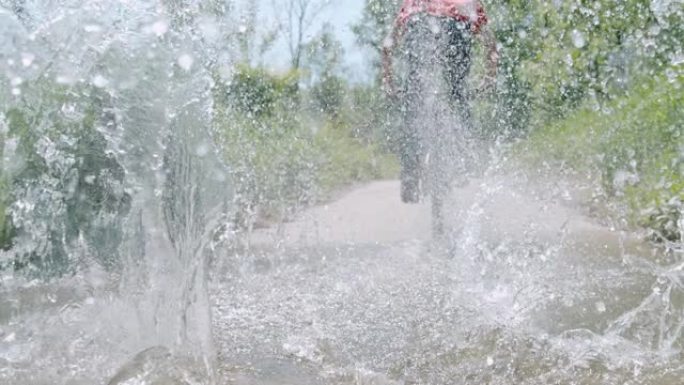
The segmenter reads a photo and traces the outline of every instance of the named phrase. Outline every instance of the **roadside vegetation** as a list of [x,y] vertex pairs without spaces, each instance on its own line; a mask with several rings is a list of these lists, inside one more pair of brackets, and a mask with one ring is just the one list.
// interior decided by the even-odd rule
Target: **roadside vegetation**
[[[501,50],[497,96],[477,101],[474,106],[480,129],[491,139],[516,143],[511,149],[527,168],[560,175],[565,171],[591,177],[599,185],[612,217],[628,224],[644,226],[660,241],[682,239],[684,137],[684,50],[684,10],[679,1],[563,1],[484,1]],[[367,0],[363,18],[355,27],[360,42],[375,51],[377,57],[400,0]],[[480,69],[477,64],[473,71],[475,80]]]
[[603,200],[614,203],[607,206],[620,209],[607,212],[617,220],[624,220],[630,226],[644,226],[650,230],[654,239],[660,241],[675,241],[681,238],[682,211],[684,207],[684,108],[684,96],[681,79],[658,78],[634,87],[630,94],[611,101],[600,108],[586,106],[574,111],[563,119],[536,129],[517,151],[530,166],[540,168],[543,172],[569,170],[574,173],[592,178],[603,190]]
[[220,146],[237,182],[236,214],[235,223],[239,228],[247,229],[273,221],[287,220],[300,209],[325,199],[336,190],[348,185],[371,180],[395,178],[398,173],[397,161],[369,127],[362,123],[369,107],[360,95],[373,91],[363,86],[352,86],[341,78],[330,75],[306,90],[300,87],[300,74],[295,71],[282,74],[274,74],[262,68],[240,66],[228,85],[219,81],[214,93],[217,104],[215,122],[219,135]]
[[618,222],[647,228],[656,241],[676,241],[682,238],[682,215],[684,195],[684,99],[682,95],[684,68],[682,48],[684,12],[678,2],[658,2],[636,1],[615,3],[599,1],[590,3],[565,3],[559,6],[533,2],[522,7],[526,14],[536,16],[527,20],[527,27],[514,38],[519,46],[507,50],[515,56],[517,78],[521,79],[528,103],[515,113],[526,121],[525,139],[514,149],[530,168],[559,174],[565,171],[593,179],[600,188],[604,207],[608,208],[607,214]]

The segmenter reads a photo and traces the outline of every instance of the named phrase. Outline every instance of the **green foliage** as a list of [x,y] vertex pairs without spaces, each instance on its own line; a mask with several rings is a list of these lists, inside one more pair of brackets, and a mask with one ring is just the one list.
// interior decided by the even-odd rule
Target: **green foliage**
[[562,120],[534,132],[524,147],[527,157],[535,163],[548,162],[565,165],[577,170],[598,175],[604,190],[609,196],[623,201],[631,208],[628,217],[635,223],[641,223],[651,228],[664,238],[673,240],[681,235],[676,225],[681,215],[681,204],[684,200],[684,158],[682,154],[684,147],[684,95],[681,91],[684,79],[673,81],[663,76],[632,88],[626,96],[612,101],[603,110],[594,108],[582,108]]
[[14,268],[43,276],[65,273],[73,268],[74,261],[69,259],[69,250],[77,247],[82,240],[90,253],[105,267],[112,268],[119,264],[117,249],[122,237],[121,219],[129,209],[130,197],[123,190],[125,171],[107,149],[107,142],[98,129],[110,129],[116,124],[112,115],[107,112],[107,95],[96,89],[74,89],[44,81],[24,86],[25,102],[5,111],[8,129],[5,143],[16,143],[12,154],[4,154],[12,163],[3,165],[3,176],[6,183],[3,195],[3,207],[12,207],[13,221],[5,220],[3,226],[3,246],[8,247],[12,242],[8,235],[19,240],[22,246],[15,248]]
[[288,218],[299,209],[314,203],[334,190],[351,183],[395,176],[397,172],[396,160],[375,146],[363,143],[354,137],[349,127],[344,123],[329,121],[315,134],[310,128],[319,123],[308,120],[299,120],[304,116],[301,111],[278,110],[271,117],[256,120],[234,115],[219,117],[217,123],[222,133],[221,143],[228,163],[233,171],[233,177],[237,184],[236,214],[235,223],[238,227],[250,228],[261,220],[282,220]]
[[324,113],[335,118],[338,114],[338,111],[342,108],[346,89],[344,80],[334,75],[329,75],[324,77],[312,87],[311,94],[315,107]]
[[[534,155],[544,154],[536,160],[540,163],[553,159],[589,174],[597,173],[607,195],[631,208],[627,215],[632,222],[645,225],[669,239],[679,236],[675,225],[681,212],[682,191],[681,146],[682,140],[682,119],[678,112],[682,105],[680,83],[671,80],[677,70],[669,65],[681,46],[683,10],[673,8],[658,11],[652,2],[633,0],[621,2],[598,2],[584,1],[552,3],[539,1],[529,2],[498,2],[493,5],[497,34],[502,46],[504,83],[524,84],[523,93],[499,102],[500,106],[527,100],[518,108],[504,108],[514,119],[505,126],[524,121],[532,133],[528,146]],[[504,87],[503,94],[512,88]]]
[[347,89],[347,83],[341,76],[341,59],[344,53],[340,42],[336,40],[330,26],[326,24],[318,36],[306,45],[303,67],[306,72],[313,107],[328,116],[335,118],[345,102],[345,93]]
[[396,158],[384,152],[374,144],[365,144],[354,137],[349,125],[342,123],[334,123],[330,122],[316,135],[314,143],[319,150],[322,156],[318,181],[324,192],[333,191],[350,183],[393,178],[398,174],[398,163]]
[[341,61],[344,54],[344,50],[341,43],[335,37],[332,28],[329,24],[325,24],[319,34],[314,38],[304,47],[305,53],[303,66],[308,72],[308,76],[310,79],[309,85],[318,80],[327,76],[334,76],[340,74]]
[[681,82],[671,81],[677,70],[668,66],[681,47],[684,12],[672,2],[669,9],[658,11],[654,2],[632,0],[616,2],[592,1],[554,2],[534,1],[498,1],[489,5],[501,50],[501,72],[503,86],[498,96],[495,123],[507,130],[532,132],[525,147],[537,164],[555,161],[585,174],[597,174],[606,195],[630,208],[626,215],[631,222],[649,227],[663,239],[674,239],[681,236],[676,224],[681,218],[683,195],[681,147],[684,143]]
[[367,0],[364,8],[362,17],[360,21],[352,27],[352,29],[360,45],[370,47],[379,55],[382,49],[384,39],[388,36],[394,20],[402,2],[401,0]]
[[224,106],[228,106],[240,113],[255,117],[261,117],[270,115],[279,107],[278,103],[286,103],[293,104],[297,99],[299,77],[296,72],[288,72],[282,75],[275,75],[261,68],[253,68],[246,65],[238,65],[232,78],[227,84],[219,81],[215,91],[216,98]]
[[240,227],[251,227],[257,219],[267,217],[285,218],[289,215],[291,209],[309,204],[313,201],[316,193],[315,179],[317,154],[312,144],[312,133],[299,119],[294,109],[277,108],[268,115],[258,119],[239,113],[230,112],[217,114],[215,123],[221,134],[220,143],[223,147],[226,160],[233,173],[232,179],[236,181],[236,224]]
[[354,131],[354,137],[359,138],[364,143],[369,144],[373,143],[382,147],[382,151],[388,151],[392,152],[398,148],[398,138],[394,129],[396,122],[401,115],[396,109],[396,107],[385,98],[382,91],[372,85],[356,85],[347,90],[347,94],[349,99],[348,111],[344,113]]
[[[663,15],[658,15],[650,1],[636,0],[614,2],[594,1],[551,2],[536,0],[532,1],[496,1],[488,5],[492,21],[501,49],[501,73],[503,77],[503,93],[513,90],[510,98],[504,98],[504,103],[516,102],[521,95],[530,101],[524,112],[536,123],[552,121],[582,105],[588,97],[603,103],[622,95],[644,76],[654,76],[662,72],[669,63],[673,54],[681,47],[683,12],[673,4]],[[514,115],[520,112],[521,108],[513,107]]]
[[[270,102],[273,107],[268,114],[254,114],[252,110],[237,109],[231,104],[232,100],[226,99],[216,105],[215,124],[221,136],[220,143],[224,151],[226,161],[232,170],[237,190],[235,223],[238,227],[249,228],[263,220],[281,220],[289,218],[299,208],[312,204],[335,189],[348,184],[382,177],[386,178],[396,174],[396,161],[377,146],[370,143],[370,138],[364,138],[357,135],[361,122],[368,122],[368,117],[355,109],[357,97],[346,98],[348,92],[354,96],[363,92],[350,92],[347,83],[333,75],[314,83],[310,89],[299,89],[299,97],[309,101],[313,109],[291,104],[288,94],[282,94]],[[250,70],[250,72],[267,73],[263,70]],[[358,99],[364,104],[368,99]]]

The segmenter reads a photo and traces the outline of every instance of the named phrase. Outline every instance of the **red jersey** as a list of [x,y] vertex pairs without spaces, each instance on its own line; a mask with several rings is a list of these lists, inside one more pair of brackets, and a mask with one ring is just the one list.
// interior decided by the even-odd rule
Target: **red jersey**
[[462,21],[471,23],[471,28],[474,33],[478,33],[483,26],[487,24],[488,19],[483,6],[480,1],[474,0],[405,0],[396,19],[396,26],[403,27],[410,17],[418,13],[426,13],[434,16],[445,17],[450,17]]

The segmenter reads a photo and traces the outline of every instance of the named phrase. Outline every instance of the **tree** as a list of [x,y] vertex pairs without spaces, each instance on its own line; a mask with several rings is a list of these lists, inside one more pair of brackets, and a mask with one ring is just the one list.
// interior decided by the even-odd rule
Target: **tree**
[[277,108],[283,108],[282,103],[291,104],[296,97],[298,78],[293,72],[280,75],[275,75],[260,67],[253,68],[248,65],[237,65],[231,82],[227,85],[218,84],[215,90],[215,96],[221,105],[245,114],[251,117],[262,118],[272,115]]
[[342,45],[335,36],[330,24],[326,23],[318,34],[310,42],[305,45],[302,66],[307,70],[311,84],[315,83],[325,76],[338,75],[341,70],[341,63],[344,52]]
[[[273,0],[273,7],[278,24],[278,29],[287,44],[289,50],[291,69],[298,70],[301,66],[301,62],[305,45],[305,34],[311,27],[312,23],[329,4],[329,0]],[[282,9],[284,12],[278,12]]]
[[344,98],[345,83],[340,76],[341,68],[341,59],[344,53],[341,43],[336,39],[330,25],[326,23],[319,34],[311,42],[306,45],[303,65],[308,72],[309,84],[315,105],[318,109],[331,116],[336,116],[343,102]]
[[[359,44],[370,48],[376,53],[378,60],[382,49],[382,44],[384,40],[388,35],[393,21],[400,6],[401,0],[367,0],[363,12],[363,16],[359,23],[355,24],[352,29]],[[379,60],[375,63],[379,66]]]
[[265,23],[259,1],[249,0],[231,1],[230,12],[235,18],[231,20],[236,27],[233,27],[228,39],[236,45],[239,58],[238,62],[243,64],[256,65],[260,64],[264,54],[273,46],[278,34],[278,28],[274,27],[270,29],[264,27]]

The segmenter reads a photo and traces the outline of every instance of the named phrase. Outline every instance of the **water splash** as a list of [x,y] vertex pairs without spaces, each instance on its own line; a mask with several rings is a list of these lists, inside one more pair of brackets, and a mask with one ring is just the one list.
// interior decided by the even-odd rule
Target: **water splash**
[[[61,1],[47,9],[34,2],[27,3],[23,20],[2,12],[0,25],[7,28],[9,40],[1,56],[0,73],[8,75],[13,88],[21,89],[21,98],[0,100],[6,109],[10,135],[26,131],[18,137],[16,156],[3,166],[3,173],[23,182],[13,187],[15,202],[10,210],[17,235],[14,248],[3,256],[5,275],[12,265],[18,277],[2,281],[3,291],[13,300],[25,285],[35,285],[36,304],[21,311],[36,312],[35,320],[24,325],[10,324],[16,348],[2,354],[14,370],[0,374],[16,381],[50,381],[56,383],[82,378],[97,383],[112,374],[112,383],[129,384],[135,378],[174,377],[178,383],[213,384],[214,354],[207,284],[207,266],[212,242],[232,199],[227,170],[213,146],[211,89],[212,77],[204,65],[212,59],[193,37],[192,12],[160,8],[152,2],[85,3],[78,1]],[[78,293],[60,307],[57,324],[44,306],[52,302],[49,292],[63,285],[72,285]],[[45,326],[43,342],[53,345],[50,351],[41,343],[30,343],[30,331]],[[64,364],[75,369],[63,379],[53,371]],[[95,285],[86,278],[95,270],[102,271],[103,281]],[[27,280],[24,275],[52,277],[50,283]],[[76,364],[92,350],[91,364]],[[31,365],[31,373],[24,373],[21,367],[40,355]],[[39,164],[42,175],[29,174]],[[59,358],[61,347],[71,353]],[[178,368],[178,375],[171,374],[170,367]]]

